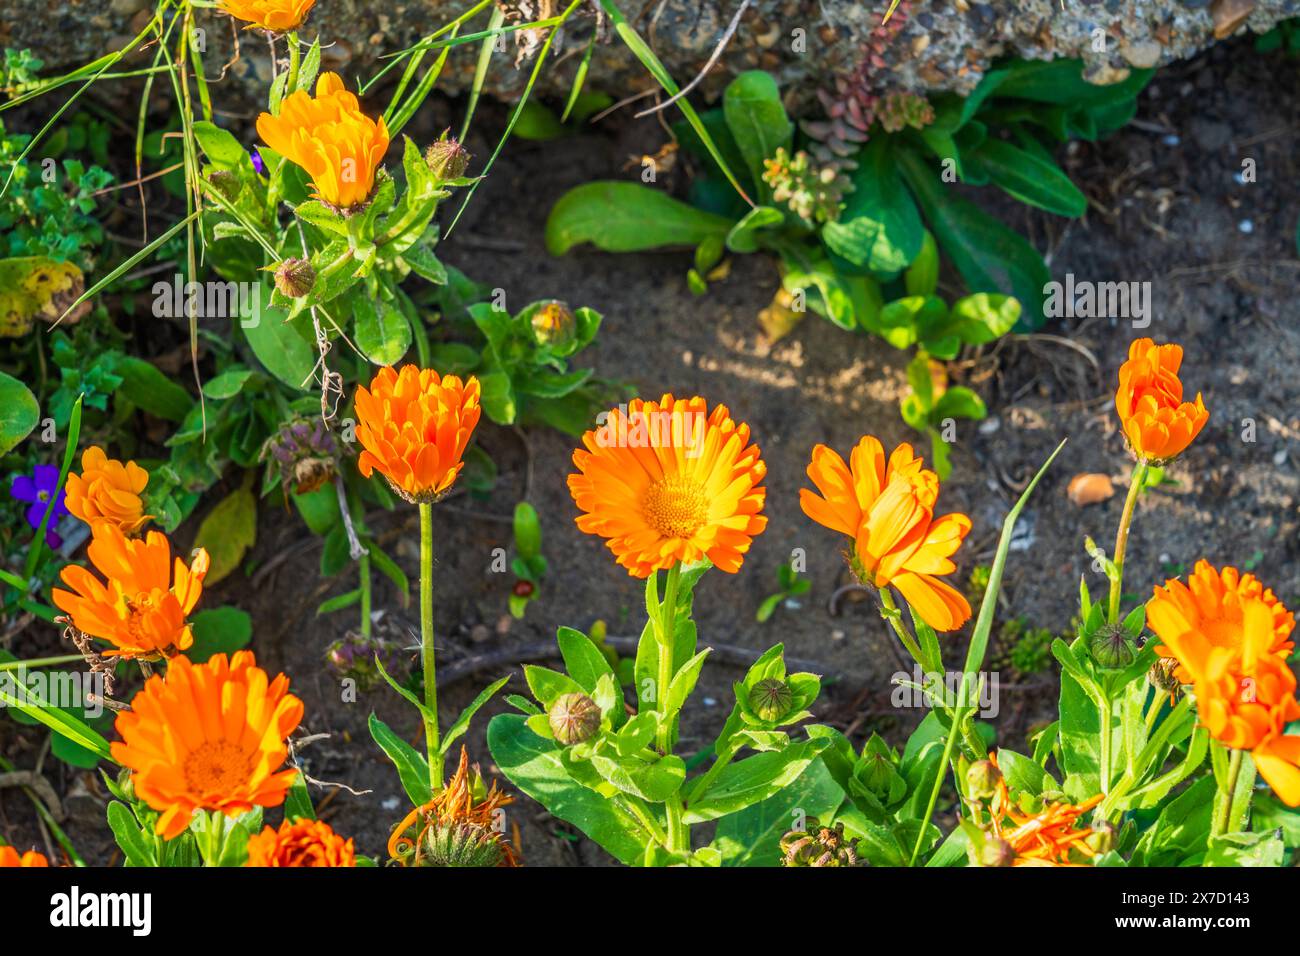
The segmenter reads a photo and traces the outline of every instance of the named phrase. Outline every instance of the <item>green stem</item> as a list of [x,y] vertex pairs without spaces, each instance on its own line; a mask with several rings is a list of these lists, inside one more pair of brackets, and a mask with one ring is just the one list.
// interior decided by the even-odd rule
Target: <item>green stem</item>
[[1117,533],[1113,561],[1115,568],[1115,575],[1111,581],[1109,600],[1109,623],[1114,624],[1119,623],[1119,615],[1125,557],[1129,533],[1137,499],[1143,486],[1148,465],[1144,459],[1139,459],[1135,465],[1131,475],[1130,485],[1125,501]]
[[678,797],[674,794],[665,803],[667,822],[667,842],[666,847],[670,853],[685,852],[689,850],[689,841],[688,830],[684,823],[682,806]]
[[921,668],[923,677],[930,667],[925,660],[918,643],[902,624],[902,614],[894,600],[888,586],[878,590],[883,607],[882,616],[890,625],[913,658]]
[[680,563],[675,563],[667,573],[663,600],[657,614],[658,660],[656,695],[656,708],[662,716],[657,736],[660,751],[666,755],[671,749],[671,734],[668,692],[673,674],[677,594],[680,572]]
[[944,751],[921,823],[909,862],[909,867],[915,866],[923,845],[951,759],[957,735],[964,718],[964,703],[966,691],[966,680],[964,675],[959,689],[957,704],[953,710],[953,719],[946,738]]
[[1112,703],[1108,694],[1103,690],[1099,702],[1099,718],[1101,735],[1100,744],[1100,779],[1101,791],[1103,795],[1108,794],[1110,790],[1110,785],[1112,753],[1112,738],[1111,719]]
[[81,662],[85,659],[79,655],[69,655],[4,662],[0,662],[0,671],[12,670],[22,668],[36,668],[76,662]]
[[1223,805],[1221,815],[1213,821],[1210,837],[1218,836],[1229,832],[1232,821],[1232,813],[1235,802],[1235,794],[1243,760],[1243,750],[1234,747],[1231,752],[1226,787],[1219,787]]
[[436,672],[433,619],[432,590],[433,559],[432,552],[432,504],[422,502],[418,505],[420,517],[420,598],[421,644],[423,667],[425,706],[423,715],[431,788],[436,793],[443,789],[443,757],[441,752],[438,722]]
[[372,633],[372,624],[371,615],[372,597],[371,562],[368,552],[362,554],[358,560],[359,566],[360,610],[361,617],[360,628],[363,637],[370,637]]
[[289,72],[285,90],[285,98],[296,90],[300,67],[300,52],[297,31],[289,31],[286,41],[289,48],[290,61]]
[[225,834],[225,825],[224,814],[219,810],[213,810],[209,819],[208,859],[204,861],[208,867],[220,867],[221,859],[224,848]]
[[687,800],[688,806],[704,795],[720,773],[728,766],[737,751],[735,747],[729,746],[714,762],[706,772],[698,778],[689,793]]

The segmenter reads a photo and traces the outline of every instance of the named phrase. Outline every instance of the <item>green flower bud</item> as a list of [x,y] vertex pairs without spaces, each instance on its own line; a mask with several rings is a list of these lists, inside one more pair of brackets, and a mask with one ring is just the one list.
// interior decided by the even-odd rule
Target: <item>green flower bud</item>
[[845,837],[842,824],[836,824],[834,828],[822,827],[816,818],[806,819],[806,829],[790,830],[780,840],[781,862],[782,867],[854,867],[858,865],[858,859],[852,844]]
[[1006,867],[1014,865],[1015,853],[1011,845],[997,836],[988,835],[981,845],[977,848],[972,844],[969,848],[968,855],[973,866],[982,867]]
[[300,298],[310,293],[315,281],[316,273],[308,260],[299,258],[288,258],[281,262],[275,270],[275,286],[284,295],[291,298]]
[[1086,839],[1087,846],[1098,854],[1103,854],[1115,848],[1119,829],[1114,824],[1108,821],[1103,821],[1092,826],[1090,835]]
[[591,739],[599,729],[601,721],[601,712],[599,706],[587,695],[575,692],[562,695],[552,705],[548,713],[549,726],[557,741],[566,746],[577,744]]
[[576,317],[562,302],[553,301],[547,303],[533,313],[531,322],[535,337],[539,344],[555,347],[565,346],[572,341],[576,333]]
[[756,683],[749,692],[748,703],[751,710],[762,720],[772,722],[780,720],[789,710],[793,702],[793,694],[785,682],[776,678],[764,678]]
[[1002,775],[997,766],[988,760],[978,760],[968,768],[966,775],[967,790],[971,797],[978,800],[991,799],[997,791],[998,785],[1002,779]]
[[472,157],[456,139],[448,137],[444,134],[444,138],[437,140],[428,147],[425,157],[429,168],[439,182],[458,179],[464,176]]
[[1107,624],[1098,629],[1089,640],[1089,650],[1099,666],[1109,669],[1118,669],[1126,667],[1136,658],[1136,647],[1131,637],[1121,624]]

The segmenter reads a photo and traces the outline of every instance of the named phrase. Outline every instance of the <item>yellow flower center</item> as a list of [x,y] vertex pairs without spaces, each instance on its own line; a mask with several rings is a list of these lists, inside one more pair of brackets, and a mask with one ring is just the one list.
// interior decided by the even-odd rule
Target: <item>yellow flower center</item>
[[709,510],[708,500],[702,487],[689,479],[681,476],[673,476],[663,478],[651,484],[644,498],[642,513],[647,523],[666,537],[689,539],[708,521]]
[[188,754],[184,761],[182,771],[188,787],[194,792],[228,794],[247,781],[251,771],[249,755],[236,744],[224,740],[206,742]]

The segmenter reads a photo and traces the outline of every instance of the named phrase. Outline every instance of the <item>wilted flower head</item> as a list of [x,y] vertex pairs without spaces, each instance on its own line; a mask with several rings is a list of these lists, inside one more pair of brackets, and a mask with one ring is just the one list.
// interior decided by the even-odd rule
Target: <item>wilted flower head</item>
[[314,99],[304,89],[293,92],[283,100],[278,116],[262,112],[257,121],[257,131],[268,146],[309,173],[318,197],[335,208],[346,211],[365,202],[371,193],[377,171],[391,140],[384,119],[373,120],[362,111],[356,95],[346,89],[338,74],[326,72],[318,78]]
[[12,498],[29,505],[24,514],[25,520],[33,530],[39,529],[51,499],[55,502],[46,527],[46,543],[51,548],[58,548],[62,543],[62,539],[54,530],[61,518],[69,514],[64,493],[58,489],[59,468],[49,465],[35,465],[32,475],[15,475],[11,482],[9,491]]
[[501,831],[501,809],[513,802],[513,797],[498,790],[495,782],[488,789],[476,767],[471,768],[466,750],[462,747],[458,767],[444,789],[438,792],[430,802],[413,810],[394,828],[388,844],[388,851],[392,859],[405,866],[518,866],[514,847]]
[[282,424],[276,433],[268,439],[262,450],[261,459],[273,461],[279,468],[282,482],[286,490],[291,489],[297,494],[306,494],[318,489],[331,480],[336,474],[340,448],[333,434],[322,419],[295,418]]
[[340,677],[354,680],[360,690],[368,690],[378,685],[382,678],[379,665],[391,676],[399,674],[406,661],[406,655],[397,642],[372,635],[368,637],[356,632],[351,632],[329,645],[326,652],[327,661]]
[[1128,445],[1137,457],[1155,463],[1167,462],[1183,452],[1208,422],[1209,414],[1198,391],[1195,402],[1183,402],[1183,386],[1178,373],[1184,355],[1181,346],[1174,344],[1158,345],[1148,337],[1131,342],[1128,360],[1120,367],[1116,406]]
[[[1097,794],[1079,804],[1047,801],[1035,814],[1023,811],[1012,798],[1006,780],[999,772],[996,782],[996,792],[990,808],[992,823],[987,835],[986,849],[989,854],[997,854],[999,862],[986,858],[981,865],[1007,865],[1005,858],[1010,855],[1010,866],[1084,866],[1096,853],[1089,841],[1094,832],[1088,827],[1079,825],[1081,818],[1101,802],[1103,795]],[[991,752],[988,759],[997,768],[997,756]]]
[[858,865],[858,858],[851,841],[845,836],[842,822],[830,827],[822,826],[816,818],[809,817],[805,820],[806,828],[788,831],[780,840],[781,867],[854,867]]

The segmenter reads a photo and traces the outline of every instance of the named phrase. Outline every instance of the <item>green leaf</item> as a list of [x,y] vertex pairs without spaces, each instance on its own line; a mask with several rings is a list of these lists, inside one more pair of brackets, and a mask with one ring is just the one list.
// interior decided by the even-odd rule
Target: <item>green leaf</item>
[[522,715],[504,714],[493,718],[488,727],[487,742],[494,761],[512,785],[543,805],[551,815],[572,824],[625,865],[639,865],[643,859],[645,847],[654,839],[618,800],[612,800],[574,781],[565,769],[560,757],[561,749],[554,743],[537,736],[525,726],[525,719]]
[[223,653],[229,655],[249,645],[252,635],[252,618],[247,612],[230,605],[198,611],[191,619],[193,645],[184,653],[193,663],[203,663],[216,653]]
[[224,400],[238,395],[249,378],[255,374],[252,370],[244,368],[233,368],[204,383],[203,390],[205,397],[215,400]]
[[647,761],[637,757],[614,757],[600,752],[592,754],[590,763],[600,777],[620,791],[653,803],[664,802],[679,791],[685,779],[685,765],[681,759],[673,755],[665,755],[654,761]]
[[428,802],[432,797],[429,775],[429,768],[426,758],[393,731],[373,713],[369,717],[368,724],[372,737],[396,767],[401,783],[413,806],[420,806]]
[[731,229],[726,236],[724,242],[726,248],[737,254],[746,254],[756,252],[763,244],[762,230],[781,226],[785,220],[784,214],[778,209],[768,206],[758,206],[748,211]]
[[214,507],[200,525],[193,546],[206,549],[211,559],[210,567],[204,580],[205,586],[212,586],[234,571],[248,549],[254,545],[256,538],[256,500],[250,486],[245,485],[230,493]]
[[561,626],[557,632],[557,639],[569,676],[589,695],[593,693],[600,678],[607,675],[613,676],[613,671],[607,658],[587,636],[571,628]]
[[962,386],[956,386],[948,388],[933,407],[932,417],[938,422],[946,418],[961,418],[979,421],[987,416],[987,410],[984,402],[974,391]]
[[923,238],[921,248],[904,274],[905,287],[909,296],[931,296],[936,292],[940,265],[938,250],[933,235],[927,230],[923,230]]
[[1086,198],[1059,166],[1003,140],[990,138],[977,150],[964,156],[967,166],[977,165],[992,183],[1017,200],[1059,215],[1075,218],[1082,217],[1088,207]]
[[[309,384],[319,357],[314,346],[301,330],[304,318],[296,318],[290,322],[285,311],[263,305],[256,322],[240,323],[246,339],[255,356],[271,375],[295,391],[304,391]],[[269,301],[269,294],[264,287],[262,298],[264,303]]]
[[16,683],[9,683],[9,688],[17,692],[11,695],[0,684],[0,704],[14,708],[105,760],[112,760],[107,740],[81,719],[64,710],[50,705],[30,689]]
[[365,357],[376,365],[385,366],[395,365],[408,350],[412,342],[412,333],[409,321],[391,302],[382,299],[375,301],[363,293],[352,297],[356,345]]
[[304,775],[300,770],[296,775],[286,795],[284,807],[284,815],[286,820],[306,819],[311,820],[316,819],[315,811]]
[[444,754],[448,753],[454,741],[464,734],[468,729],[470,722],[474,715],[480,709],[509,681],[509,675],[496,681],[480,692],[472,702],[462,710],[454,723],[446,731],[443,735],[440,742],[440,751]]
[[208,121],[200,120],[192,123],[191,127],[196,141],[207,157],[215,164],[225,169],[234,169],[246,161],[248,155],[244,147],[234,135]]
[[766,799],[797,780],[829,742],[826,738],[817,738],[789,745],[785,750],[760,753],[728,765],[702,795],[688,806],[684,818],[688,824],[700,823],[733,813]]
[[118,847],[122,850],[125,860],[125,865],[131,867],[153,867],[158,865],[154,847],[153,835],[146,832],[128,806],[121,802],[114,800],[109,803],[107,810],[107,820]]
[[1052,279],[1040,254],[1020,235],[988,216],[967,200],[952,194],[926,162],[912,152],[904,150],[899,153],[901,169],[941,247],[953,262],[968,287],[974,291],[1002,292],[1016,297],[1026,310],[1023,320],[1031,329],[1041,325],[1044,317],[1045,287]]
[[123,379],[118,391],[136,406],[153,415],[177,423],[183,422],[195,402],[183,387],[164,374],[154,364],[132,356],[123,356],[116,366],[116,373]]
[[859,155],[858,168],[851,173],[855,189],[846,197],[844,209],[838,221],[825,223],[820,233],[828,249],[849,262],[880,275],[896,273],[911,264],[922,250],[925,232],[915,203],[900,179],[889,137],[875,137]]
[[39,418],[39,407],[35,398],[27,386],[18,380],[0,371],[0,454],[6,454],[26,438],[37,425]]
[[549,214],[545,228],[546,247],[552,255],[562,255],[580,242],[590,242],[600,249],[611,252],[631,252],[670,246],[695,246],[711,237],[722,238],[730,231],[732,223],[723,217],[698,210],[659,191],[637,183],[598,181],[576,187],[560,198]]
[[786,113],[776,81],[769,73],[761,70],[753,70],[739,74],[725,89],[723,101],[724,115],[730,132],[744,159],[754,182],[760,182],[765,160],[774,156],[779,148],[790,146],[794,128]]
[[536,699],[547,709],[560,697],[569,693],[589,693],[584,687],[571,677],[548,668],[535,665],[524,665],[525,677],[531,691]]
[[781,837],[798,823],[814,817],[827,821],[844,799],[844,792],[819,758],[796,781],[770,797],[720,820],[717,826],[714,844],[723,853],[723,866],[775,866],[779,858],[779,844]]
[[541,542],[541,529],[536,509],[528,502],[518,502],[513,517],[513,529],[516,549],[520,557],[529,560],[540,554]]

